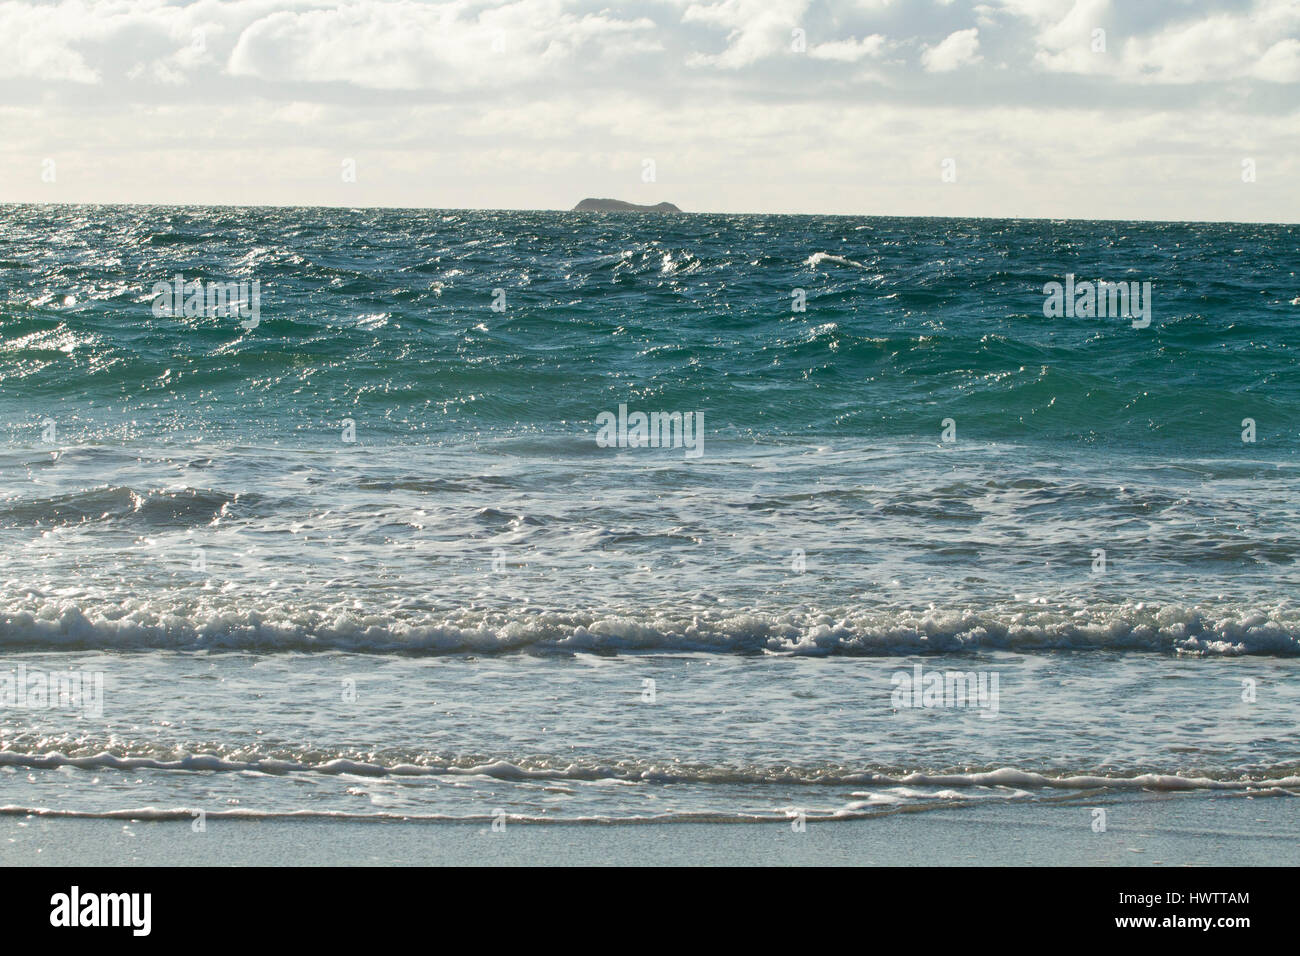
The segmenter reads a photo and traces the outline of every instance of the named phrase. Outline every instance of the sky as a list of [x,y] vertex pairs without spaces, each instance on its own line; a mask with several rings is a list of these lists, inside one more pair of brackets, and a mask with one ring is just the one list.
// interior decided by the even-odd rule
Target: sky
[[0,2],[0,201],[564,209],[589,196],[675,204],[688,211],[1300,222],[1300,0],[694,0],[455,2],[267,0],[69,0],[46,2]]

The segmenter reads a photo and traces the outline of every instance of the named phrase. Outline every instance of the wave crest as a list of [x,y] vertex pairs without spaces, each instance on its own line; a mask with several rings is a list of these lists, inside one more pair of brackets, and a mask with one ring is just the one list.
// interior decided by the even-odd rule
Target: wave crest
[[1040,652],[1067,651],[1155,652],[1201,655],[1300,655],[1300,611],[1288,608],[1154,606],[1142,604],[1092,605],[1081,609],[1010,606],[982,609],[879,609],[694,611],[668,607],[646,611],[558,611],[466,609],[441,613],[363,612],[346,603],[317,608],[285,605],[262,608],[140,601],[82,603],[31,594],[0,606],[0,647],[39,649],[327,651],[387,654],[479,654],[527,651],[565,653],[697,652],[741,654],[892,656],[1005,650]]

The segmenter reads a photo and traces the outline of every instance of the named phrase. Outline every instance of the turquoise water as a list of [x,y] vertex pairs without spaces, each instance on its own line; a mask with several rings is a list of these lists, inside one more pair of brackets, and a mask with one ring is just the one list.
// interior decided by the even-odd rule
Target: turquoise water
[[[1291,460],[1300,395],[1291,333],[1298,309],[1296,226],[700,215],[673,217],[549,213],[8,206],[0,219],[6,424],[15,442],[45,413],[57,413],[67,439],[322,441],[347,414],[371,443],[458,441],[503,435],[585,438],[596,413],[624,402],[704,411],[711,437],[757,442],[833,439],[880,443],[935,440],[943,417],[957,418],[961,439],[1060,448],[1081,459],[1093,445],[1143,454],[1241,458],[1240,419],[1253,415],[1260,431],[1250,459]],[[220,319],[154,318],[149,309],[152,285],[178,274],[201,280],[259,279],[264,303],[256,335]],[[1069,273],[1083,278],[1153,282],[1153,321],[1140,335],[1123,319],[1045,319],[1042,286]],[[806,290],[807,312],[791,311],[794,289]],[[505,290],[506,311],[491,310],[494,288]]]
[[[912,800],[1006,799],[1151,785],[1291,792],[1300,756],[1284,726],[1300,632],[1297,586],[1300,388],[1293,334],[1300,312],[1296,226],[1209,224],[380,210],[5,206],[0,219],[0,671],[86,669],[104,674],[103,713],[0,705],[0,805],[82,813],[177,808],[484,817],[497,805],[523,818],[781,817],[792,807],[848,816]],[[1000,675],[997,713],[954,706],[902,712],[891,703],[891,676],[916,665]],[[1067,280],[1150,283],[1150,325],[1122,316],[1044,315],[1044,284]],[[259,316],[157,314],[155,287],[179,274],[191,282],[258,282]],[[692,417],[699,441],[691,447],[604,447],[598,421],[620,409]],[[370,691],[342,700],[345,680]]]

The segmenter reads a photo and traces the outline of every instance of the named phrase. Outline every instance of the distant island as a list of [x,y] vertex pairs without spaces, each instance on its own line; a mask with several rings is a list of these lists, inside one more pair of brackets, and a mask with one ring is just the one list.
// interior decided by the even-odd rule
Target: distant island
[[640,205],[619,200],[603,198],[585,198],[574,207],[573,211],[594,212],[647,212],[682,213],[681,209],[671,203],[663,202],[653,205]]

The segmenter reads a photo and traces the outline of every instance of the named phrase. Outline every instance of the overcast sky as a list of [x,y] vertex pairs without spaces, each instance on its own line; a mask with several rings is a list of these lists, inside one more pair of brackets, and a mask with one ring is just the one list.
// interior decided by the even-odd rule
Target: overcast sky
[[321,3],[310,0],[0,2],[0,201],[212,203],[568,208],[586,195],[673,202],[690,211],[1300,221],[1300,0],[699,0]]

